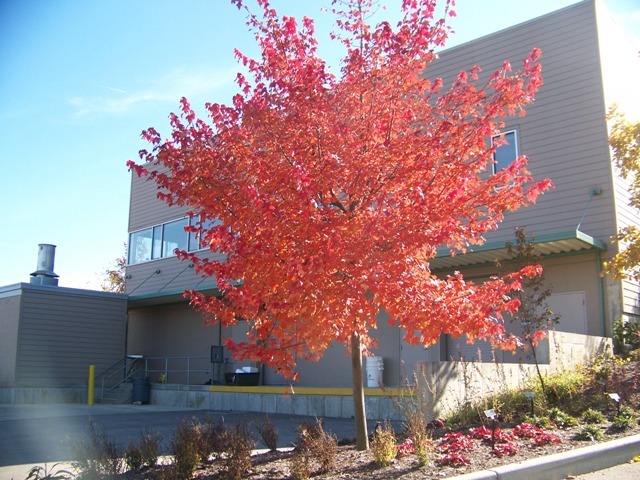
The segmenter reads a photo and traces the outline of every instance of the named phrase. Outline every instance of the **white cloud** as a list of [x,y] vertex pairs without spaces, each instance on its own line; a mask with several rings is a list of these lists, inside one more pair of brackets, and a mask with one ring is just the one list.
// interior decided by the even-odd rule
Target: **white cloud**
[[[81,96],[71,97],[67,102],[72,106],[74,119],[96,114],[119,116],[124,115],[136,109],[163,103],[170,103],[174,107],[182,96],[190,99],[206,94],[210,95],[219,90],[232,84],[238,68],[226,71],[192,72],[181,70],[176,70],[161,78],[155,80],[147,88],[134,91],[127,91],[122,89],[101,85],[95,85],[114,93],[109,95]],[[208,100],[215,100],[213,97]]]

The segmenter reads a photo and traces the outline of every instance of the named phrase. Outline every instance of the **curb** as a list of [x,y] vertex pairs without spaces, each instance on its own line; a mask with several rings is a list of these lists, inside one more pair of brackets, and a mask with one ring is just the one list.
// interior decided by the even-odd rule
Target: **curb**
[[449,480],[528,480],[534,478],[549,480],[562,480],[570,476],[575,476],[600,470],[623,464],[640,453],[640,435],[635,435],[569,451],[490,469],[453,477]]

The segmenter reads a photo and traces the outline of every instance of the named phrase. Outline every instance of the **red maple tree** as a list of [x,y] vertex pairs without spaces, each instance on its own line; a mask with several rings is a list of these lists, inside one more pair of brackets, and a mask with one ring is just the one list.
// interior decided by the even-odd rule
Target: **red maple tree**
[[465,280],[459,272],[441,279],[431,273],[429,263],[440,245],[461,250],[483,241],[482,234],[497,227],[505,212],[534,201],[550,182],[533,183],[522,156],[497,174],[489,174],[493,151],[487,139],[500,130],[502,118],[522,112],[542,82],[537,50],[533,50],[520,69],[513,72],[508,62],[478,87],[479,66],[463,72],[446,88],[441,79],[428,79],[429,67],[450,32],[443,19],[453,13],[447,1],[442,18],[436,20],[436,0],[403,0],[403,18],[394,29],[386,21],[372,28],[365,20],[371,1],[353,0],[341,11],[331,10],[337,17],[338,32],[332,38],[347,48],[339,75],[332,75],[316,50],[313,20],[279,16],[266,0],[257,0],[262,15],[251,14],[240,0],[232,1],[245,10],[263,55],[257,60],[235,52],[254,79],[237,74],[239,90],[231,105],[207,104],[209,120],[199,119],[186,99],[181,100],[181,114],[171,114],[172,135],[164,140],[154,128],[142,133],[154,148],[140,153],[141,163],[128,162],[131,169],[157,182],[161,198],[170,204],[188,205],[192,215],[202,218],[202,238],[212,251],[225,253],[225,261],[206,260],[182,251],[178,256],[194,263],[199,274],[216,277],[221,296],[207,296],[195,291],[188,292],[192,304],[225,327],[245,318],[251,326],[246,343],[226,342],[236,358],[260,360],[295,380],[296,359],[318,359],[332,342],[344,343],[351,353],[358,448],[368,449],[362,380],[362,354],[375,348],[368,333],[376,327],[376,313],[385,308],[394,324],[404,329],[406,342],[432,345],[442,333],[514,343],[504,330],[500,312],[513,311],[518,303],[507,296],[524,275],[535,275],[539,267],[529,267],[515,274],[477,284]]

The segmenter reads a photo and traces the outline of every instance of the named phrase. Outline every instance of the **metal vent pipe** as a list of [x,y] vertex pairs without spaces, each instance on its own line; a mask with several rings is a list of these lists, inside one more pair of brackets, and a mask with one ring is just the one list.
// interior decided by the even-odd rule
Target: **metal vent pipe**
[[39,244],[37,270],[30,274],[32,277],[29,283],[36,284],[58,286],[58,275],[54,273],[55,252],[56,246],[49,244]]

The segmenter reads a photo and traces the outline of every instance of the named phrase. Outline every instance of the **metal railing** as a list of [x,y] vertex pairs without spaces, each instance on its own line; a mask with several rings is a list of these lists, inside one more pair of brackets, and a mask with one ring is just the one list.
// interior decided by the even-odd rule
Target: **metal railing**
[[160,383],[169,383],[191,385],[199,385],[213,383],[212,373],[213,373],[211,361],[209,356],[197,356],[195,357],[144,357],[144,376],[151,378],[153,382]]
[[212,364],[210,356],[201,356],[189,357],[185,356],[169,357],[144,357],[140,355],[128,355],[95,375],[95,384],[100,386],[100,400],[104,399],[105,393],[138,376],[148,377],[153,383],[168,383],[188,385],[201,385],[215,383],[222,383],[224,379],[223,364]]
[[126,356],[95,375],[96,384],[99,380],[101,395],[100,399],[103,399],[105,391],[114,389],[131,378],[138,375],[138,363],[142,357],[135,355],[129,355],[131,356]]

